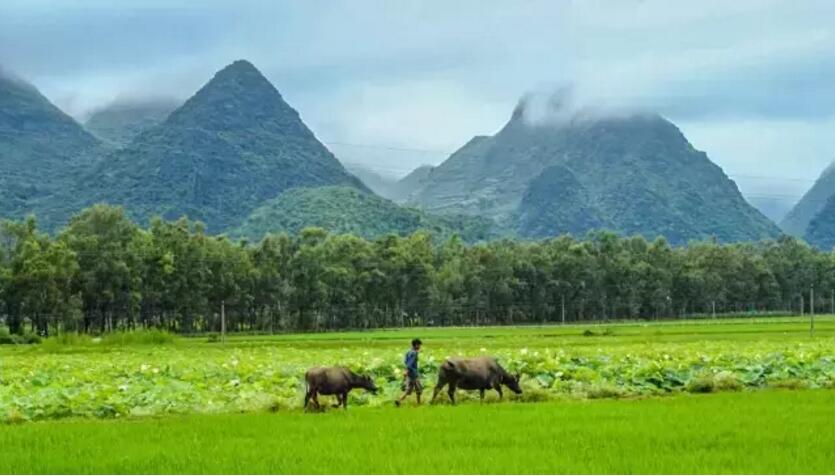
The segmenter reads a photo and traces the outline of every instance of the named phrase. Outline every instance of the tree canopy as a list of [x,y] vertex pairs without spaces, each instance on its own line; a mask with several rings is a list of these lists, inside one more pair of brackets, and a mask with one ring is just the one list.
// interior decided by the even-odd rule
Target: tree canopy
[[662,239],[649,242],[641,237],[622,238],[613,233],[598,232],[581,239],[566,236],[538,241],[502,240],[469,245],[456,235],[439,239],[422,230],[407,236],[385,235],[371,240],[349,234],[332,234],[320,228],[307,228],[294,235],[270,235],[255,244],[207,234],[202,224],[184,219],[168,222],[156,217],[144,229],[128,219],[122,209],[99,204],[76,215],[62,232],[53,237],[39,231],[34,219],[4,222],[0,228],[0,319],[14,334],[30,330],[43,334],[72,331],[98,333],[121,329],[158,328],[184,333],[220,331],[220,311],[224,308],[228,331],[271,332],[302,330],[358,329],[390,326],[549,323],[591,320],[646,319],[719,313],[798,311],[810,308],[808,289],[816,287],[816,309],[830,309],[835,280],[835,254],[819,251],[792,237],[755,243],[721,244],[710,239],[675,248]]

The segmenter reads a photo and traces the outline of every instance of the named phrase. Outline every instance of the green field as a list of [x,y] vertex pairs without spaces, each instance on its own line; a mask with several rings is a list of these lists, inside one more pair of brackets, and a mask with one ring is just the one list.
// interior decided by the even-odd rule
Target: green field
[[[10,424],[0,425],[0,472],[115,472],[119,473],[292,472],[441,473],[590,472],[834,472],[835,446],[835,317],[819,315],[813,337],[806,319],[782,318],[498,328],[410,329],[324,334],[231,337],[223,344],[204,338],[163,338],[142,335],[54,340],[32,346],[6,346],[0,350],[0,417]],[[439,364],[448,356],[494,354],[510,371],[521,372],[524,394],[480,405],[473,394],[460,394],[462,404],[396,408],[391,403],[399,391],[402,356],[414,335],[425,341],[420,363],[430,390]],[[342,364],[373,376],[383,391],[375,397],[357,390],[351,394],[348,411],[328,410],[323,414],[302,412],[303,372],[310,366]]]
[[188,416],[126,421],[70,420],[0,427],[0,473],[372,473],[651,473],[835,473],[835,432],[832,427],[835,390],[816,391],[770,391],[630,400],[611,400],[446,406],[358,409],[317,414],[294,412],[283,414]]

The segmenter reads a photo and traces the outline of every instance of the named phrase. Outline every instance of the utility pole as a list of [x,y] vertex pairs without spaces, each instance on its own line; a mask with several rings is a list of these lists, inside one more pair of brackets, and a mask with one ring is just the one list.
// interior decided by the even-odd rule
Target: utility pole
[[814,286],[813,284],[810,288],[810,335],[811,337],[814,333]]
[[225,314],[225,300],[221,300],[221,342],[225,342],[226,327]]
[[565,300],[565,296],[563,293],[561,301],[561,315],[562,325],[565,325],[566,321],[566,315]]

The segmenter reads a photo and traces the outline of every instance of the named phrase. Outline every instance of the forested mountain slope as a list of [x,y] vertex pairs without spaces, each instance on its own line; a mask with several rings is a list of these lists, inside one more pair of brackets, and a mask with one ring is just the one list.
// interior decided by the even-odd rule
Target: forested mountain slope
[[49,206],[57,192],[74,188],[74,179],[81,168],[88,166],[100,153],[100,142],[71,118],[56,107],[33,86],[7,72],[0,71],[0,218],[18,218],[31,213],[37,214],[45,221],[53,220],[58,211]]
[[[524,100],[505,127],[492,137],[476,137],[432,171],[425,186],[409,202],[435,212],[452,212],[495,217],[506,226],[516,228],[522,236],[541,236],[546,229],[586,233],[588,227],[599,224],[625,235],[639,234],[651,238],[661,235],[676,244],[713,236],[723,241],[755,240],[778,236],[779,228],[745,201],[734,182],[702,152],[696,150],[672,123],[655,114],[634,114],[609,117],[580,113],[558,122],[532,122],[526,118]],[[585,224],[578,220],[592,210],[593,214]],[[560,190],[564,184],[572,184],[573,191]],[[548,223],[567,218],[571,223]]]
[[174,101],[155,100],[151,101],[129,102],[115,103],[96,111],[84,122],[84,128],[100,139],[119,147],[124,147],[142,132],[165,121],[169,114],[180,105]]
[[161,124],[143,132],[131,143],[102,162],[95,172],[87,176],[87,184],[94,192],[81,205],[103,202],[125,206],[130,216],[142,222],[157,214],[167,218],[176,218],[185,215],[204,222],[212,233],[236,226],[264,201],[275,197],[285,190],[295,187],[331,185],[343,185],[368,190],[357,178],[348,173],[336,159],[303,123],[298,113],[284,101],[280,94],[251,63],[240,60],[226,67]]
[[788,234],[798,237],[804,237],[808,230],[810,224],[817,214],[822,211],[827,204],[828,200],[835,194],[835,164],[831,164],[824,171],[812,187],[793,208],[779,226]]
[[268,233],[286,232],[295,235],[308,226],[322,227],[332,233],[349,233],[366,238],[373,238],[390,234],[405,236],[421,230],[428,231],[440,239],[445,239],[454,234],[461,236],[464,241],[471,242],[485,240],[495,237],[493,224],[488,218],[472,217],[434,216],[420,210],[400,206],[390,201],[352,187],[332,187],[302,188],[291,189],[268,201],[254,211],[238,229],[232,231],[231,235],[247,237],[257,242]]

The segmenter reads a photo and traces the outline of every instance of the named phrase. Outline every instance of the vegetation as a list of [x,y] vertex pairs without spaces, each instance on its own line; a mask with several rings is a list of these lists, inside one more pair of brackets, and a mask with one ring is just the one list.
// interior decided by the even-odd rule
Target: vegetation
[[52,208],[49,196],[57,190],[72,188],[81,168],[88,166],[101,152],[99,142],[71,118],[54,106],[33,86],[0,70],[0,217],[19,219],[35,209],[46,223],[51,224],[56,215],[60,215],[64,207],[59,204]]
[[[77,417],[117,418],[168,414],[283,411],[301,408],[303,393],[303,374],[308,368],[321,365],[347,365],[359,373],[371,375],[382,392],[375,396],[359,391],[351,393],[349,406],[389,406],[401,390],[403,351],[417,334],[427,343],[420,360],[426,386],[431,391],[440,364],[449,356],[493,355],[510,371],[521,373],[522,396],[506,395],[508,401],[531,402],[551,400],[652,396],[774,388],[835,388],[835,318],[820,317],[815,338],[809,339],[808,323],[797,318],[680,324],[432,329],[427,328],[390,331],[269,336],[230,336],[222,345],[215,336],[176,339],[159,332],[116,333],[99,339],[81,336],[49,338],[40,346],[5,348],[0,355],[5,366],[0,379],[0,420],[21,421]],[[461,393],[460,400],[478,399],[477,394]]]
[[539,242],[499,241],[467,245],[455,236],[439,241],[423,231],[404,237],[386,235],[370,241],[353,235],[333,235],[319,228],[304,229],[297,235],[271,235],[255,245],[206,234],[202,226],[183,219],[171,223],[156,218],[144,229],[131,222],[120,208],[96,206],[76,216],[62,232],[53,238],[39,231],[33,218],[0,226],[0,317],[14,335],[28,329],[43,336],[59,332],[102,333],[120,329],[157,328],[180,333],[220,331],[222,315],[228,331],[273,332],[292,330],[323,330],[430,325],[439,326],[569,322],[713,315],[729,313],[800,312],[831,310],[835,285],[835,257],[787,237],[764,243],[723,245],[710,241],[675,249],[662,239],[650,243],[640,237],[622,238],[610,233],[597,233],[582,241],[566,236]]
[[285,192],[256,209],[247,219],[242,226],[230,233],[259,240],[271,232],[285,232],[298,235],[307,227],[320,227],[336,234],[351,234],[366,238],[375,238],[390,234],[402,236],[424,230],[444,240],[457,233],[466,242],[484,241],[493,238],[494,224],[490,219],[464,216],[454,217],[430,215],[417,209],[403,207],[383,198],[349,187],[319,187],[315,188],[296,188]]
[[[780,224],[782,230],[793,236],[805,238],[810,231],[810,223],[817,218],[822,221],[818,226],[833,220],[826,218],[830,213],[821,214],[823,210],[827,205],[827,203],[835,193],[835,164],[831,164],[820,176],[812,187],[794,207]],[[831,244],[826,248],[832,248]]]
[[[545,118],[537,122],[528,117],[524,100],[505,127],[493,137],[476,137],[431,172],[427,182],[409,201],[430,211],[476,214],[495,218],[509,229],[518,229],[523,236],[540,237],[552,227],[558,232],[568,231],[580,236],[602,224],[625,235],[664,236],[673,244],[684,244],[693,239],[704,239],[713,236],[724,242],[756,240],[777,237],[780,229],[745,201],[735,185],[703,152],[696,151],[675,125],[656,115],[646,114],[608,118],[585,111],[558,120]],[[560,185],[569,183],[569,190],[563,190]],[[564,222],[551,223],[555,218]]]
[[805,237],[808,242],[822,249],[831,250],[835,247],[835,192],[816,215],[810,220]]
[[372,191],[381,197],[392,200],[397,196],[397,191],[399,187],[398,182],[395,178],[385,175],[376,172],[372,167],[357,163],[348,163],[345,168],[352,174],[358,178]]
[[168,115],[180,105],[174,101],[158,100],[141,102],[117,102],[94,112],[84,124],[86,129],[100,139],[122,148],[127,145],[142,132],[164,122]]
[[102,202],[124,205],[131,216],[144,223],[155,214],[172,220],[185,215],[204,222],[209,231],[218,232],[237,226],[251,212],[265,201],[290,188],[304,186],[343,185],[367,190],[358,179],[350,175],[304,124],[296,111],[285,102],[279,93],[253,65],[245,61],[236,61],[222,70],[182,106],[173,112],[164,123],[141,134],[129,145],[101,163],[89,178],[100,182],[83,204]]

